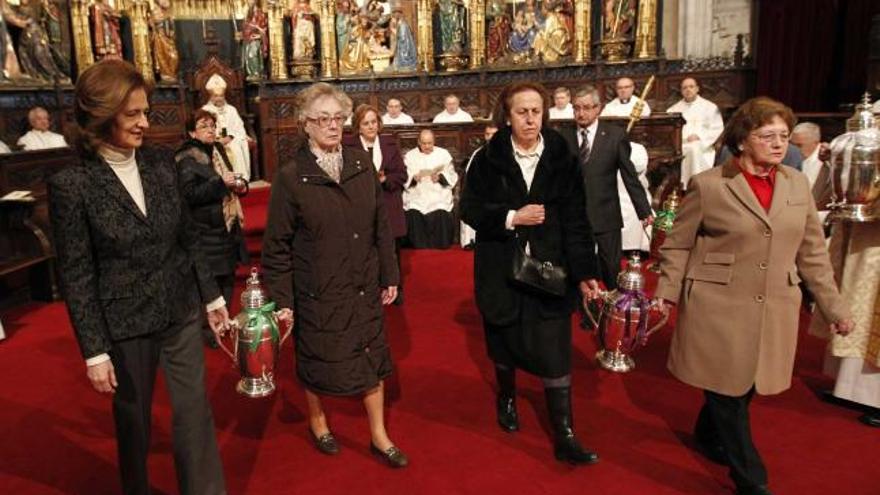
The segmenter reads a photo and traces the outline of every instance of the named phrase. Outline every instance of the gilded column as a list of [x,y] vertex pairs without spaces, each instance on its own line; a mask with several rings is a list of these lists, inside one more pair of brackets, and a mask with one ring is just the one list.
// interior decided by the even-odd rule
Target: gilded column
[[269,46],[270,80],[284,80],[288,79],[288,73],[286,65],[286,49],[284,39],[284,8],[282,4],[275,0],[267,0],[269,23]]
[[337,77],[338,73],[337,48],[336,35],[336,0],[320,0],[320,20],[321,50],[320,57],[322,69],[321,68],[322,77],[329,78]]
[[432,10],[433,4],[433,0],[418,0],[417,11],[417,19],[418,27],[417,38],[418,66],[420,70],[427,72],[432,72],[434,68],[433,27]]
[[94,57],[92,49],[91,34],[89,23],[88,0],[70,0],[70,16],[72,27],[74,49],[78,71],[79,75],[87,68],[94,63]]
[[469,8],[470,18],[470,32],[469,36],[470,48],[470,68],[474,69],[480,67],[485,64],[486,53],[485,14],[486,9],[485,0],[471,0]]
[[634,52],[636,57],[641,59],[648,58],[652,58],[657,56],[657,0],[640,0],[638,8],[638,21],[636,39],[636,44]]
[[591,58],[591,0],[575,0],[575,36],[574,61],[578,63],[588,62]]
[[129,3],[128,13],[131,21],[132,37],[134,57],[134,65],[142,75],[146,81],[151,82],[154,80],[154,74],[150,44],[148,18],[149,0],[134,0]]

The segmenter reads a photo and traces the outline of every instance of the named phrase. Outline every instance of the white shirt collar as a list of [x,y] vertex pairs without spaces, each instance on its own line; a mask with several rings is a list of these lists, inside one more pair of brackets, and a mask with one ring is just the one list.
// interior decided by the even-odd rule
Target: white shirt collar
[[538,134],[538,142],[535,148],[530,152],[521,150],[517,145],[515,141],[511,135],[511,142],[514,153],[515,159],[531,159],[540,158],[544,150],[545,145],[544,144],[542,134]]

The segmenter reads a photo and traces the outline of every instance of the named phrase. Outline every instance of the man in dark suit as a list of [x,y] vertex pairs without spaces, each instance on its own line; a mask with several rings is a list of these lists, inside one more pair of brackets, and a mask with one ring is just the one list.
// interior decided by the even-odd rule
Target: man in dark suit
[[623,128],[598,120],[602,107],[602,102],[595,87],[587,85],[576,91],[573,105],[576,127],[561,127],[560,132],[566,139],[571,153],[577,158],[584,182],[586,197],[586,211],[598,249],[602,280],[608,289],[616,288],[622,253],[621,230],[623,226],[617,183],[617,175],[619,171],[639,218],[645,226],[653,222],[653,216],[649,201],[638,179],[636,171],[630,159],[631,147]]

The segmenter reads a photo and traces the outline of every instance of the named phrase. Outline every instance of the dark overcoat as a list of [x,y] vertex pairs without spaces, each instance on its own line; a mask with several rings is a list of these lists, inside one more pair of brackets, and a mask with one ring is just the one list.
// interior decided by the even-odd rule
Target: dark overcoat
[[230,192],[222,178],[215,170],[212,159],[213,147],[192,139],[185,142],[177,152],[174,158],[177,162],[182,192],[190,208],[193,219],[196,223],[203,251],[214,276],[230,275],[235,271],[236,264],[242,259],[243,247],[243,240],[240,227],[236,221],[231,230],[227,229],[223,209],[223,200]]
[[343,146],[343,166],[340,182],[336,183],[319,166],[307,143],[302,143],[291,160],[280,168],[273,181],[262,258],[267,288],[278,308],[290,308],[294,310],[297,369],[298,378],[313,392],[334,395],[353,395],[372,389],[391,372],[391,359],[383,328],[383,310],[380,299],[380,288],[398,285],[399,277],[394,250],[394,242],[386,216],[382,190],[369,157],[363,150]]
[[67,168],[51,177],[48,182],[50,212],[62,291],[83,357],[90,358],[110,351],[112,342],[162,331],[192,314],[201,302],[205,304],[219,297],[220,293],[201,252],[198,234],[180,191],[176,166],[171,152],[145,147],[135,152],[148,215],[143,214],[109,165],[101,158],[85,159],[82,165]]
[[[595,246],[583,207],[584,203],[583,183],[575,160],[570,154],[562,137],[553,129],[543,129],[542,136],[545,148],[540,158],[531,187],[527,190],[523,176],[513,154],[511,131],[508,127],[498,131],[489,143],[477,152],[468,170],[466,185],[460,204],[463,221],[476,230],[474,272],[477,304],[485,323],[492,326],[513,328],[514,332],[533,332],[539,320],[552,320],[560,323],[540,328],[545,333],[532,339],[513,335],[505,339],[516,359],[516,365],[543,376],[566,373],[549,363],[558,362],[568,363],[571,352],[570,315],[577,300],[577,285],[579,281],[597,277]],[[514,242],[524,246],[527,240],[532,257],[566,268],[570,289],[568,297],[560,298],[534,295],[511,282]],[[546,220],[541,225],[508,230],[505,225],[508,212],[517,210],[527,204],[544,204]],[[531,340],[530,349],[520,348],[520,343]],[[547,366],[557,369],[560,373],[547,373]],[[490,355],[498,355],[490,348]]]
[[[383,195],[385,203],[385,208],[392,234],[396,238],[405,236],[407,232],[406,221],[403,208],[402,194],[407,180],[407,172],[397,140],[394,135],[379,135],[378,139],[382,155],[382,164],[379,170],[384,173],[386,180],[382,183]],[[348,146],[354,146],[362,150],[362,143],[357,135],[347,135],[344,139],[343,143]],[[372,156],[370,158],[372,164]]]

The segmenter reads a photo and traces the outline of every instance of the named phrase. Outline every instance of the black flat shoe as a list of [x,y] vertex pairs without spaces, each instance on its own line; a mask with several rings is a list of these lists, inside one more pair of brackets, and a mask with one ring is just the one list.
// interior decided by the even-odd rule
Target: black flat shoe
[[573,435],[568,437],[555,439],[554,444],[554,455],[557,460],[569,463],[575,465],[595,464],[599,461],[599,457],[597,453],[584,449]]
[[507,397],[498,395],[496,405],[497,421],[502,430],[508,433],[519,431],[518,416],[515,404],[515,399],[512,397]]
[[880,415],[873,413],[866,413],[858,418],[860,422],[868,426],[873,427],[880,427]]
[[326,455],[335,455],[339,453],[340,449],[337,441],[332,433],[328,432],[320,436],[317,436],[309,429],[310,434],[315,445],[320,452]]
[[405,468],[408,464],[408,458],[402,451],[395,446],[393,446],[384,451],[377,448],[371,441],[370,448],[371,453],[381,458],[390,468]]

